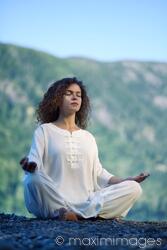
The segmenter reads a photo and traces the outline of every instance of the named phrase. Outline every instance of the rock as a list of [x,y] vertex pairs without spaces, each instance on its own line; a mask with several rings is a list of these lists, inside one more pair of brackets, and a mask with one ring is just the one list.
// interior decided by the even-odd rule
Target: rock
[[43,220],[34,218],[27,218],[23,216],[18,216],[14,214],[8,214],[0,213],[0,250],[16,250],[40,249],[45,250],[62,249],[73,249],[77,246],[77,249],[83,249],[86,247],[94,247],[99,250],[108,248],[115,249],[167,249],[167,222],[147,222],[122,220],[120,221],[115,220],[93,219],[81,220],[77,222],[66,221],[62,221],[47,219]]

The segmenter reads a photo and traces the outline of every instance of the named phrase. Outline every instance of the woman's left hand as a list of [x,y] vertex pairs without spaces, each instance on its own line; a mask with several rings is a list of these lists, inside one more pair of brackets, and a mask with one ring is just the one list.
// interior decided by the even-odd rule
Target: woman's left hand
[[146,172],[142,173],[140,173],[140,174],[134,177],[132,177],[132,181],[133,180],[139,183],[143,181],[149,176],[150,176],[150,174]]

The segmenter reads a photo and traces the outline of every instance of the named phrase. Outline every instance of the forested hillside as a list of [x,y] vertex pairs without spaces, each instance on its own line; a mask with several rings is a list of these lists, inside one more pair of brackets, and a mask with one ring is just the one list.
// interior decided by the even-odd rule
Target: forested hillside
[[122,61],[118,62],[104,63],[84,58],[69,58],[63,59],[42,52],[10,45],[0,44],[0,180],[0,211],[5,212],[14,212],[28,215],[24,206],[22,185],[21,181],[23,173],[19,165],[19,160],[28,153],[31,144],[32,134],[36,125],[35,114],[35,108],[49,85],[54,81],[64,77],[75,76],[82,80],[87,87],[92,104],[92,114],[88,130],[92,132],[95,136],[99,147],[99,156],[103,166],[116,175],[123,177],[131,175],[135,175],[145,170],[150,172],[151,176],[142,184],[143,190],[143,195],[130,213],[128,218],[134,218],[140,220],[162,220],[167,219],[167,192],[166,188],[167,168],[167,64],[163,63],[153,62]]

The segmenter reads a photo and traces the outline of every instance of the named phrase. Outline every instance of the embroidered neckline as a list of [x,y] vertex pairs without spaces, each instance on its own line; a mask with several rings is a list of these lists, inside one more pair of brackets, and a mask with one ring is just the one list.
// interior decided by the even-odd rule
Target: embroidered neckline
[[67,133],[71,135],[72,135],[81,131],[83,129],[78,129],[73,131],[69,131],[69,130],[58,127],[57,125],[51,122],[48,124],[50,124],[58,130],[62,132]]

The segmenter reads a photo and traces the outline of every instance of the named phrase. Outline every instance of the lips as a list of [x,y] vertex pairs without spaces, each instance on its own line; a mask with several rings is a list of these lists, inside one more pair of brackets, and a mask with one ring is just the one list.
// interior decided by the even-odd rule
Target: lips
[[76,102],[72,102],[71,105],[78,105],[78,103]]

